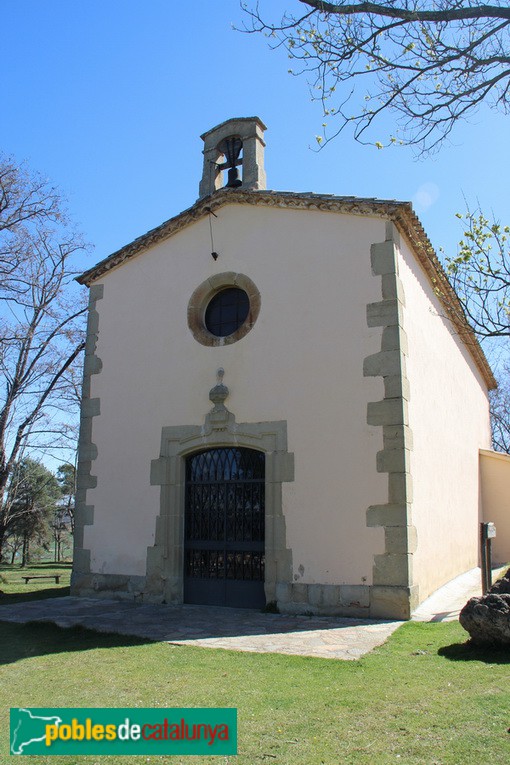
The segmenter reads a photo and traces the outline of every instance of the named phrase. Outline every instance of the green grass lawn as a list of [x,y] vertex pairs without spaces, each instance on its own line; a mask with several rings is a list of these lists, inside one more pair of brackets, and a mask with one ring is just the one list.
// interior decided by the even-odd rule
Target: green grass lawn
[[[10,603],[60,596],[69,594],[69,588],[72,564],[66,563],[40,562],[23,568],[17,564],[13,565],[0,564],[0,605]],[[32,579],[28,584],[24,582],[22,576],[46,576],[59,574],[60,578],[58,586],[52,579]]]
[[341,661],[172,646],[77,630],[61,630],[51,625],[17,626],[0,622],[0,764],[14,761],[8,754],[8,710],[9,706],[92,707],[215,707],[234,706],[238,708],[239,757],[56,757],[18,758],[44,765],[72,765],[166,763],[170,765],[204,763],[300,765],[384,765],[388,763],[440,765],[508,765],[510,758],[510,656],[506,653],[469,648],[465,643],[467,635],[457,623],[433,624],[409,623],[398,629],[385,645],[358,661]]

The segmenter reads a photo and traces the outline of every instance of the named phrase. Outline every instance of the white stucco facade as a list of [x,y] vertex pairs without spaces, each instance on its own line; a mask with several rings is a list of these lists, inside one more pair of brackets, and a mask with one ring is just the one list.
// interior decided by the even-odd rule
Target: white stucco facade
[[409,404],[409,421],[412,432],[412,448],[410,456],[410,469],[412,477],[412,515],[418,542],[413,562],[413,576],[420,589],[420,600],[457,575],[478,565],[479,549],[478,541],[481,506],[478,460],[478,449],[490,447],[491,435],[487,386],[451,320],[446,317],[444,308],[435,294],[433,286],[406,242],[402,241],[400,249],[399,272],[405,294],[405,304],[403,324],[408,343],[407,374],[410,389]]
[[[366,402],[380,398],[381,381],[361,377],[363,358],[379,349],[381,329],[366,327],[366,303],[379,298],[379,285],[370,272],[370,244],[384,237],[384,222],[326,213],[260,209],[233,205],[223,208],[214,227],[220,258],[215,263],[209,253],[208,220],[201,221],[108,274],[102,281],[105,295],[98,305],[100,331],[96,352],[103,364],[101,374],[93,376],[91,396],[101,400],[101,416],[94,418],[93,439],[99,450],[93,468],[98,487],[88,491],[88,502],[95,507],[95,524],[85,529],[84,546],[92,551],[92,571],[105,574],[145,574],[146,548],[153,544],[160,492],[149,483],[151,459],[157,458],[162,426],[200,425],[210,407],[208,396],[218,368],[223,366],[230,393],[227,405],[239,421],[287,420],[289,448],[295,455],[296,481],[283,486],[288,545],[293,551],[294,578],[311,583],[371,583],[373,555],[383,551],[382,529],[366,528],[366,507],[384,501],[387,479],[375,471],[376,454],[382,447],[380,429],[366,425]],[[251,332],[236,344],[223,347],[204,347],[195,341],[187,324],[187,304],[195,288],[208,277],[224,271],[242,272],[252,279],[261,293],[261,312]]]

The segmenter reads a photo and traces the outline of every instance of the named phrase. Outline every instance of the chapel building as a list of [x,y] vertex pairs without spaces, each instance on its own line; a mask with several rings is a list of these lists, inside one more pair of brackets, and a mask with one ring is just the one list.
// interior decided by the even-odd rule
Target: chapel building
[[[91,290],[80,439],[73,595],[127,598],[143,602],[188,603],[374,618],[409,618],[417,605],[444,583],[479,563],[479,524],[491,510],[490,500],[483,502],[481,459],[492,460],[488,394],[495,385],[493,374],[420,223],[409,202],[266,190],[263,122],[258,117],[230,119],[204,134],[204,171],[196,204],[104,259],[78,279]],[[499,556],[510,555],[510,528]]]

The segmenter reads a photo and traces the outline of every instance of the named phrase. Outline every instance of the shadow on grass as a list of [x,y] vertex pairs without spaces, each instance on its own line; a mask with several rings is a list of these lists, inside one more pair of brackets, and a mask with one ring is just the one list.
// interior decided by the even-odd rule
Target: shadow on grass
[[70,586],[66,587],[59,587],[47,588],[39,590],[32,590],[22,593],[0,593],[0,605],[9,605],[26,602],[52,598],[70,596]]
[[510,652],[508,647],[477,646],[468,641],[464,643],[458,643],[443,647],[438,650],[438,655],[442,656],[453,661],[480,661],[489,664],[510,664]]
[[13,663],[23,659],[52,654],[86,651],[101,648],[128,647],[151,643],[152,641],[145,639],[114,634],[107,634],[91,631],[81,627],[63,629],[53,624],[45,623],[16,624],[0,622],[0,665]]

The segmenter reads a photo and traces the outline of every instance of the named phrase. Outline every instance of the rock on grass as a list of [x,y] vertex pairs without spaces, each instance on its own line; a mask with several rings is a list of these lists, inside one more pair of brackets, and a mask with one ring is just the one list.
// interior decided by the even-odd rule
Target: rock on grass
[[510,594],[500,594],[491,592],[481,597],[474,597],[469,600],[462,610],[459,617],[460,624],[470,635],[473,644],[483,646],[489,646],[510,647]]
[[497,580],[491,588],[490,591],[491,593],[504,594],[510,594],[510,568],[504,576]]

